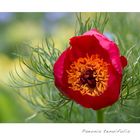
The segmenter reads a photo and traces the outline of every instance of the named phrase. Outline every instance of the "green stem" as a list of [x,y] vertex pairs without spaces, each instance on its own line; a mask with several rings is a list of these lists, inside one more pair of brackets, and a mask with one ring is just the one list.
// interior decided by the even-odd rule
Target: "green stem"
[[71,121],[71,116],[73,105],[73,100],[70,107],[69,116],[69,121]]
[[104,121],[104,110],[98,110],[97,112],[96,110],[97,123],[103,123]]

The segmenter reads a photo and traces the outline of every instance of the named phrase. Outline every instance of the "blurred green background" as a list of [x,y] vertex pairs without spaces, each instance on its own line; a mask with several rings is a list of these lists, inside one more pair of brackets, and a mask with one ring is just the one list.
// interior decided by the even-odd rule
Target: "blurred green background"
[[[0,13],[0,122],[26,122],[26,119],[34,113],[34,110],[30,107],[28,103],[21,99],[15,91],[7,86],[9,79],[9,72],[14,70],[14,67],[17,66],[18,68],[18,58],[14,54],[19,46],[20,47],[21,43],[31,40],[37,41],[45,36],[50,32],[55,42],[56,47],[62,50],[68,45],[69,39],[74,35],[76,22],[76,18],[75,13]],[[134,44],[140,40],[140,13],[108,13],[110,19],[105,29],[105,33],[109,38],[111,35],[110,33],[116,34],[120,34],[126,46],[130,47]],[[43,116],[37,116],[29,122],[48,122]],[[95,13],[83,13],[83,18],[89,16],[91,17],[95,15]],[[135,119],[135,123],[139,121],[139,119]],[[137,110],[138,116],[140,111],[140,110]]]

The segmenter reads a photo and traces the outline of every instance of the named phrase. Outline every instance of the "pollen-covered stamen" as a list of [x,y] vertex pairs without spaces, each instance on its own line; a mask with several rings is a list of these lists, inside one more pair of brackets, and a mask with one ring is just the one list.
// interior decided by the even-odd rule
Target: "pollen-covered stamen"
[[89,70],[91,69],[87,70],[82,76],[81,74],[80,81],[82,85],[86,84],[90,87],[88,88],[95,88],[96,86],[96,81],[94,76],[93,78],[93,70]]
[[100,55],[91,55],[89,58],[88,54],[86,57],[81,57],[77,60],[72,63],[67,71],[67,73],[69,88],[73,89],[74,91],[78,91],[83,95],[88,94],[86,95],[94,96],[98,96],[100,95],[107,89],[109,76],[108,68],[109,64],[103,60],[103,59],[98,56]]

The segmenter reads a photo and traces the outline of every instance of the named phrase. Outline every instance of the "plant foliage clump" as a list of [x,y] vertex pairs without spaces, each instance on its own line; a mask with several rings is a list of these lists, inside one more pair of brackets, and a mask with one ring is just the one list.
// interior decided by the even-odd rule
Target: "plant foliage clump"
[[[37,115],[41,113],[45,115],[48,120],[54,122],[96,122],[96,115],[94,110],[88,109],[82,107],[76,104],[68,98],[61,94],[56,88],[54,83],[53,70],[53,66],[55,62],[59,56],[61,52],[56,48],[53,40],[49,37],[45,38],[47,39],[43,39],[39,45],[35,46],[30,43],[23,44],[23,47],[18,51],[19,63],[22,73],[19,73],[17,69],[15,69],[15,73],[11,72],[10,74],[11,78],[11,86],[17,89],[17,91],[22,98],[24,99],[34,108],[35,112],[31,117],[27,118],[27,122],[28,121]],[[122,83],[120,99],[117,103],[112,106],[105,109],[105,116],[106,122],[114,122],[115,119],[117,123],[118,122],[130,122],[134,119],[140,119],[140,117],[135,111],[136,106],[139,106],[140,86],[140,71],[139,73],[140,65],[140,51],[137,44],[129,47],[125,46],[125,42],[121,39],[121,35],[116,34],[118,33],[113,32],[115,42],[118,44],[122,53],[128,60],[128,65],[123,72],[123,79]],[[105,28],[110,20],[108,14],[104,13],[96,13],[92,19],[91,17],[84,19],[82,18],[82,14],[76,14],[77,20],[77,24],[75,32],[75,35],[79,35],[93,28],[95,28],[101,32],[105,34]],[[122,119],[118,119],[118,115],[120,115]]]

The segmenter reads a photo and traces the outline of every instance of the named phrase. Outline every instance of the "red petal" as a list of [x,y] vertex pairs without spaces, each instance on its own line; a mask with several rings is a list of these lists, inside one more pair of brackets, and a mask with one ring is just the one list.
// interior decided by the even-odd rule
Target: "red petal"
[[118,73],[122,74],[122,66],[120,60],[120,55],[119,50],[117,46],[114,42],[110,40],[106,37],[97,31],[97,30],[94,29],[89,31],[85,33],[84,34],[84,35],[88,35],[95,36],[96,38],[99,42],[99,43],[102,47],[103,48],[109,53],[110,59],[111,60],[113,65]]
[[67,51],[66,49],[60,56],[55,63],[53,68],[54,74],[55,84],[59,89],[59,90],[63,91],[62,88],[63,90],[63,86],[65,86],[62,80],[63,76],[64,68],[64,62],[66,57]]
[[121,59],[121,63],[123,68],[126,66],[127,66],[128,63],[126,58],[123,56],[121,56],[120,59]]
[[72,46],[71,48],[70,55],[72,55],[71,57],[68,58],[72,58],[73,55],[74,58],[77,59],[80,57],[84,57],[88,54],[89,56],[95,54],[96,54],[100,55],[103,59],[107,61],[107,62],[111,60],[110,59],[108,53],[99,43],[99,42],[95,36],[88,35],[84,35],[80,36],[74,37],[70,39],[70,45]]
[[99,110],[100,109],[111,105],[117,101],[119,97],[120,90],[121,80],[122,77],[117,73],[116,72],[113,67],[110,67],[110,77],[107,90],[102,94],[99,96],[97,96],[93,97],[95,96],[83,95],[79,92],[81,91],[74,91],[71,89],[67,88],[66,91],[67,94],[66,95],[70,98],[75,101],[79,104],[87,108],[91,108],[95,110]]

